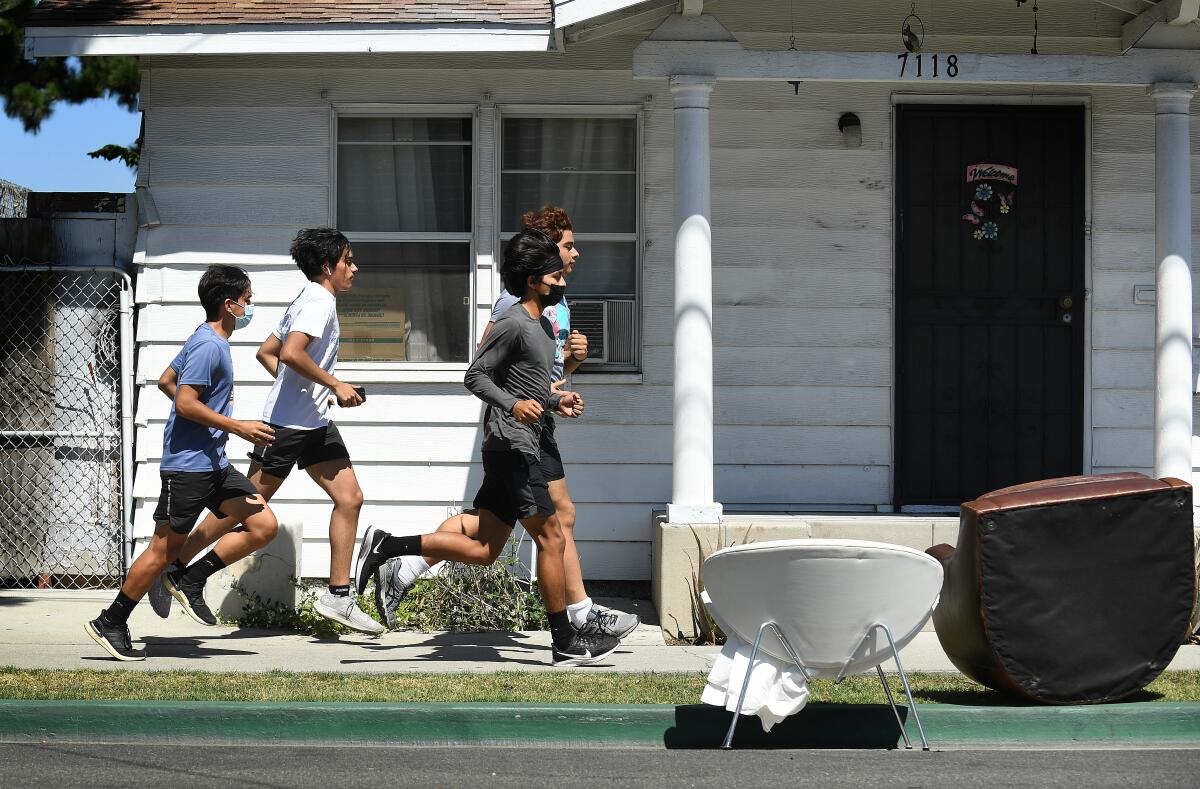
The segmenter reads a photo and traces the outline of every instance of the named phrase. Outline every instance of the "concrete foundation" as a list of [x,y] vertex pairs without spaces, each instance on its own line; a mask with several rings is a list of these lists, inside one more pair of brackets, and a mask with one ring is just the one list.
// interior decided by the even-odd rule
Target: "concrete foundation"
[[209,605],[221,619],[230,621],[238,619],[244,610],[246,597],[234,589],[234,585],[238,583],[247,594],[255,595],[267,604],[276,604],[293,609],[298,605],[296,583],[301,565],[303,523],[297,522],[280,522],[277,536],[265,547],[215,574],[208,582],[206,595]]

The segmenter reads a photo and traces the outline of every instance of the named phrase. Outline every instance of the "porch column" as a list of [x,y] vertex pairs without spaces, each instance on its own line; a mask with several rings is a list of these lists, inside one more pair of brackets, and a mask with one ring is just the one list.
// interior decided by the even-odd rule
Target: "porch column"
[[709,107],[714,80],[708,76],[671,76],[670,86],[674,99],[674,192],[675,214],[674,303],[673,486],[667,521],[674,523],[719,523],[723,508],[714,501],[713,376]]
[[1156,147],[1155,152],[1155,190],[1156,332],[1154,439],[1156,477],[1175,477],[1190,482],[1192,473],[1192,330],[1191,217],[1189,105],[1196,88],[1193,84],[1157,83],[1149,91],[1155,102]]

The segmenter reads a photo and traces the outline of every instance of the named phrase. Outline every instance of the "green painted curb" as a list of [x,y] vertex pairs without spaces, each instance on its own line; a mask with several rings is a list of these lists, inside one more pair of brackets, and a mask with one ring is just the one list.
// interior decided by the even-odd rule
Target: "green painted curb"
[[[718,746],[729,723],[729,712],[704,705],[549,705],[437,703],[415,704],[371,703],[276,703],[0,701],[0,740],[12,742],[152,742],[189,744],[338,742],[360,744],[439,744],[603,746],[698,748]],[[1200,703],[1151,702],[1081,707],[977,707],[929,704],[918,708],[933,748],[975,745],[1019,745],[1050,746],[1075,744],[1200,745]],[[883,705],[813,705],[764,734],[757,719],[743,718],[735,744],[744,747],[833,748],[895,748],[900,737],[890,709]],[[908,735],[919,745],[915,722],[906,714]]]

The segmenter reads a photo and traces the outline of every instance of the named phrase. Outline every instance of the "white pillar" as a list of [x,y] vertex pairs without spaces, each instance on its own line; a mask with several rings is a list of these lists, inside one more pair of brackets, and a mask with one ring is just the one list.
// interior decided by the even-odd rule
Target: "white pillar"
[[712,290],[709,112],[713,78],[700,76],[673,76],[670,85],[674,100],[674,191],[675,213],[674,313],[673,485],[667,520],[672,523],[719,523],[723,508],[714,501]]
[[1155,163],[1156,192],[1155,197],[1156,331],[1154,441],[1156,477],[1175,477],[1190,482],[1192,473],[1192,304],[1190,155],[1189,106],[1196,86],[1190,84],[1159,83],[1149,90],[1155,101],[1156,146]]

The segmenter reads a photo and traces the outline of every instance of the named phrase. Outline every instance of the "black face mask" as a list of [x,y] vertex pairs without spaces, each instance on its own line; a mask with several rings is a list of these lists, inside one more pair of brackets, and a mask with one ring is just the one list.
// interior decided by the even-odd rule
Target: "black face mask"
[[549,285],[550,290],[550,294],[538,294],[539,305],[544,309],[558,304],[563,300],[566,290],[566,286],[562,285]]

